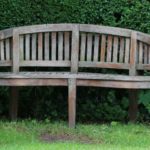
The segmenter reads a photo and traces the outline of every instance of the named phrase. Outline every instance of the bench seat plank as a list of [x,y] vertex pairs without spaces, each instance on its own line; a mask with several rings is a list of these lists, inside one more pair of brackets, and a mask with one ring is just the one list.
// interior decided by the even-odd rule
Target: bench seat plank
[[81,79],[98,80],[103,80],[126,81],[130,81],[134,82],[138,81],[141,82],[146,81],[150,81],[150,76],[132,76],[124,75],[110,74],[92,73],[78,73],[62,72],[28,72],[12,73],[8,73],[4,72],[6,73],[0,73],[0,79],[11,79],[9,78],[16,79],[27,79],[25,78],[30,79],[28,78],[35,79],[51,79],[68,79],[72,78]]

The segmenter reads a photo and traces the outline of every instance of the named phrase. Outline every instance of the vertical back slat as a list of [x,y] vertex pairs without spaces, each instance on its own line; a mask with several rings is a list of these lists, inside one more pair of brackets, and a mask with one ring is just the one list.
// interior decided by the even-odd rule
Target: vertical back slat
[[104,62],[105,61],[105,57],[106,43],[106,35],[102,35],[101,44],[101,48],[100,61]]
[[43,48],[42,37],[42,33],[38,33],[38,60],[42,60],[43,55],[42,46]]
[[123,63],[124,53],[124,38],[122,36],[120,39],[120,47],[119,58],[119,62],[122,63]]
[[87,35],[87,61],[91,61],[92,57],[92,35],[93,34],[89,33]]
[[98,61],[98,57],[99,45],[99,36],[100,35],[96,34],[94,40],[94,59],[92,60],[97,61]]
[[119,41],[118,37],[115,36],[114,38],[113,49],[113,62],[116,63],[117,63],[118,55],[118,47]]
[[59,32],[58,35],[58,60],[63,60],[63,32]]
[[129,63],[129,59],[130,45],[130,39],[128,38],[126,38],[125,49],[125,63]]
[[148,48],[146,44],[144,44],[144,64],[147,64],[148,60]]
[[148,62],[150,65],[150,44],[148,47]]
[[30,60],[30,35],[28,34],[26,35],[25,36],[25,60]]
[[143,62],[143,43],[141,42],[139,42],[139,64],[142,64]]
[[4,40],[1,40],[0,43],[0,51],[1,55],[0,53],[1,59],[2,60],[4,60],[5,59],[4,54]]
[[20,35],[20,40],[19,38],[20,42],[19,44],[20,52],[20,61],[23,61],[24,59],[24,36],[22,35]]
[[111,58],[112,50],[112,36],[110,35],[108,36],[107,47],[107,62],[111,62]]
[[45,35],[44,42],[44,58],[45,60],[49,60],[49,33],[45,33],[44,37]]
[[12,71],[15,73],[19,72],[19,59],[20,61],[19,54],[19,35],[15,29],[13,32],[13,45],[12,60],[13,64],[12,67]]
[[36,46],[37,39],[37,35],[36,34],[32,34],[32,51],[31,55],[32,55],[31,59],[34,60],[36,60],[37,56],[36,58],[37,52],[36,54],[37,44]]
[[64,55],[65,59],[65,60],[69,60],[70,53],[69,49],[70,45],[69,34],[70,36],[69,32],[65,32],[64,35],[64,49],[65,47],[64,51],[65,57]]
[[72,42],[71,57],[71,72],[73,73],[77,73],[78,71],[78,65],[79,51],[79,26],[78,25],[74,25],[74,27],[72,33]]
[[81,61],[85,61],[85,55],[86,41],[86,35],[87,34],[83,33],[81,35],[81,42],[80,55],[80,59]]
[[6,60],[10,60],[10,39],[6,39]]
[[52,45],[51,52],[52,60],[56,60],[56,32],[52,32],[51,37],[51,41]]
[[133,76],[137,74],[136,67],[136,60],[137,46],[137,33],[134,31],[132,31],[131,36],[131,43],[130,48],[131,46],[130,51],[130,64],[129,75]]

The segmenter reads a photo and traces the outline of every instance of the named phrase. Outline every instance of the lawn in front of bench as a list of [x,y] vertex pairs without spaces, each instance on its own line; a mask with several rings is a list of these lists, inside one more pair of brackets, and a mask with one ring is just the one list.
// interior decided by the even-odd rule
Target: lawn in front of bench
[[115,122],[108,124],[95,124],[89,125],[78,124],[75,129],[68,128],[67,124],[62,122],[51,122],[47,120],[43,122],[38,122],[35,120],[29,120],[31,121],[8,122],[0,121],[0,150],[17,150],[15,149],[22,150],[56,150],[54,149],[61,150],[100,150],[98,149],[107,150],[145,150],[150,149],[150,126],[141,124],[122,124]]

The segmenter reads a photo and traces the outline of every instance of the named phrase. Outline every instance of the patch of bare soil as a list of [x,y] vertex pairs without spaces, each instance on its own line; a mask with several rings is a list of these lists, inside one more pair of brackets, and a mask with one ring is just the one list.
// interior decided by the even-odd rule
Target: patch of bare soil
[[80,135],[74,135],[63,133],[65,134],[59,134],[53,135],[48,133],[44,133],[40,135],[40,140],[46,142],[56,142],[63,141],[61,142],[70,141],[75,141],[80,143],[89,144],[93,144],[100,143],[102,142],[97,142],[91,138],[87,136],[83,135],[82,136]]

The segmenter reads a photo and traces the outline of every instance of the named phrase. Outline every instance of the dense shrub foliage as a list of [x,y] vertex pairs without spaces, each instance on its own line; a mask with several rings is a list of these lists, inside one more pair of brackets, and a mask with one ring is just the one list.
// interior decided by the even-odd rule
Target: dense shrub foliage
[[[78,0],[11,0],[2,0],[0,3],[0,29],[19,26],[35,24],[54,23],[78,23],[97,24],[127,28],[133,29],[145,32],[150,34],[150,2],[147,0]],[[99,88],[85,88],[81,87],[83,88],[78,88],[77,107],[77,119],[81,121],[97,121],[126,120],[127,116],[128,102],[128,94],[127,90],[119,90]],[[47,118],[52,119],[67,119],[67,88],[57,87],[32,87],[28,88],[20,88],[20,102],[19,114],[21,118],[30,117],[35,117],[41,119]],[[149,93],[147,91],[146,96],[143,91],[140,97],[140,109],[139,120],[150,120],[149,116],[150,110],[149,106],[148,97]],[[8,111],[9,88],[0,88],[0,94],[1,98],[0,103],[0,112],[1,116],[6,116]]]

